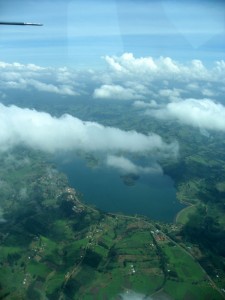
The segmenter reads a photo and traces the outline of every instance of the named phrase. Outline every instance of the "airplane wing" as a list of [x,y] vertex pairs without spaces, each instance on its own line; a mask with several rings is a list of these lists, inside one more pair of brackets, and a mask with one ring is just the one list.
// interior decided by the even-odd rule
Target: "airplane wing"
[[17,25],[28,26],[26,25],[31,26],[43,26],[43,24],[38,23],[34,23],[20,22],[1,22],[0,20],[0,25]]

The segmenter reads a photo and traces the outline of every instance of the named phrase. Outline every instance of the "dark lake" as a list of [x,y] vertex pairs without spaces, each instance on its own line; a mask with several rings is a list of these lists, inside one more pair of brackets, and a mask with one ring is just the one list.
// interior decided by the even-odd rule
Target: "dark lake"
[[58,169],[66,174],[69,180],[70,185],[83,194],[83,201],[88,204],[93,204],[97,208],[107,212],[121,212],[125,214],[136,214],[143,215],[155,220],[168,221],[173,221],[178,211],[185,207],[176,200],[176,191],[174,187],[173,182],[168,176],[159,174],[149,175],[151,174],[140,175],[139,179],[135,181],[135,185],[129,186],[124,183],[118,171],[104,166],[98,167],[88,167],[86,161],[79,158],[75,158],[66,161],[58,158],[55,162]]

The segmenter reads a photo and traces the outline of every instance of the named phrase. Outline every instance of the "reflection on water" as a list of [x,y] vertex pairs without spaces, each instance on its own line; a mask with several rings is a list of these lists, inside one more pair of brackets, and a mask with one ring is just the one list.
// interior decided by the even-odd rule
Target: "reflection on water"
[[72,161],[62,162],[62,159],[56,159],[57,167],[67,175],[71,186],[78,190],[83,194],[83,198],[86,203],[93,204],[98,208],[104,211],[111,212],[121,212],[127,214],[137,214],[144,215],[152,219],[166,221],[173,221],[175,214],[185,206],[181,205],[176,199],[176,191],[171,180],[168,176],[159,174],[155,175],[146,174],[142,175],[134,182],[136,184],[127,184],[116,170],[106,167],[96,167],[94,168],[88,167],[85,161],[75,157]]

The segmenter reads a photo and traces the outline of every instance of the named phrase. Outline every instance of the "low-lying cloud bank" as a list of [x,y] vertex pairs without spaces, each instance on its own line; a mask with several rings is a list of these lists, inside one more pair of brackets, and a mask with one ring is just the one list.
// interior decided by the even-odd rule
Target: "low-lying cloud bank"
[[49,152],[78,150],[91,151],[102,151],[108,153],[120,151],[131,153],[155,153],[159,152],[171,155],[176,155],[178,151],[178,145],[176,142],[170,143],[165,143],[160,136],[152,133],[146,135],[133,131],[125,131],[112,127],[106,127],[95,122],[85,122],[70,115],[64,115],[60,118],[52,117],[50,114],[29,109],[23,109],[16,106],[6,106],[0,103],[0,150],[5,150],[18,145],[23,145]]
[[199,93],[203,97],[209,97],[221,94],[225,81],[224,72],[225,74],[225,61],[215,61],[212,67],[208,67],[200,60],[195,59],[189,62],[183,63],[176,61],[169,57],[164,57],[154,58],[150,56],[137,58],[131,53],[125,53],[120,56],[106,56],[105,60],[108,66],[108,72],[104,72],[99,77],[102,83],[101,86],[96,88],[93,94],[94,98],[124,100],[139,100],[152,98],[164,99],[170,101],[177,101],[183,92],[186,95],[195,92]]
[[133,162],[126,158],[122,156],[109,155],[108,154],[106,163],[107,165],[116,169],[123,173],[142,174],[162,174],[163,172],[162,167],[161,169],[160,165],[155,162],[150,166],[146,167],[144,167],[134,164]]
[[[72,97],[83,96],[87,98],[103,99],[117,101],[124,101],[124,106],[131,101],[133,108],[137,109],[138,113],[142,110],[148,114],[157,118],[177,120],[181,123],[207,130],[215,130],[224,131],[224,121],[225,107],[218,102],[224,103],[225,81],[225,61],[216,61],[211,67],[205,66],[201,60],[193,60],[184,64],[167,57],[154,58],[150,56],[137,58],[131,53],[125,53],[120,56],[105,56],[106,69],[98,70],[86,70],[80,71],[67,68],[45,68],[31,64],[25,65],[17,63],[12,64],[0,62],[0,99],[7,101],[8,91],[17,89],[24,90],[32,90]],[[85,122],[67,115],[57,119],[43,113],[38,114],[38,118],[42,119],[37,127],[33,120],[37,117],[37,111],[26,111],[25,117],[32,119],[31,125],[40,135],[40,140],[44,135],[40,132],[46,130],[40,125],[45,122],[50,135],[47,142],[43,137],[43,146],[39,145],[34,136],[27,131],[27,136],[14,128],[15,139],[18,144],[18,138],[32,145],[36,143],[41,148],[48,148],[52,151],[78,148],[94,150],[101,149],[111,149],[133,152],[150,150],[155,146],[165,149],[172,146],[164,145],[158,136],[151,134],[147,136],[139,134],[135,131],[126,133],[115,128],[104,127],[97,123]],[[10,111],[18,116],[20,111],[15,108],[8,108],[6,113]],[[6,139],[8,144],[13,144],[13,139],[6,135],[2,140]],[[126,136],[127,147],[121,142]],[[58,145],[53,146],[55,139],[59,140]],[[54,128],[58,128],[60,132],[54,132]],[[133,140],[138,140],[134,146]],[[13,120],[11,119],[11,125],[13,128]],[[104,135],[104,139],[100,138]]]
[[89,71],[82,72],[66,68],[67,67],[62,68],[42,67],[32,64],[25,65],[18,63],[11,63],[0,62],[0,87],[7,95],[7,90],[36,90],[42,92],[51,93],[66,96],[77,96],[83,93],[84,83],[88,79],[86,78],[91,78]]
[[106,68],[101,70],[77,70],[64,67],[60,68],[42,67],[32,64],[25,65],[18,63],[11,63],[0,62],[0,88],[6,94],[9,89],[29,90],[34,89],[38,91],[74,97],[81,95],[88,95],[93,98],[123,100],[145,100],[163,98],[174,102],[183,92],[186,96],[186,98],[191,97],[191,93],[195,92],[199,93],[203,97],[212,97],[225,94],[223,89],[225,82],[225,61],[216,61],[211,67],[205,66],[203,62],[195,59],[189,62],[183,63],[176,61],[169,57],[162,57],[154,58],[150,56],[144,57],[136,57],[131,53],[125,53],[120,56],[105,56]]
[[225,106],[219,103],[214,102],[210,99],[186,99],[179,102],[174,103],[174,102],[168,104],[163,108],[155,110],[148,110],[146,113],[152,116],[162,119],[173,119],[178,121],[181,123],[189,125],[203,129],[210,130],[225,131]]

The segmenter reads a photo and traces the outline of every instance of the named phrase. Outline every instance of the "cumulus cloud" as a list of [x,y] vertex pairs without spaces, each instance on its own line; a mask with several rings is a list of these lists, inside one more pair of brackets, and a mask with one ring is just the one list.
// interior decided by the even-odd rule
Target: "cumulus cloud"
[[164,98],[168,99],[169,102],[175,102],[180,101],[180,97],[181,91],[182,90],[178,89],[173,88],[175,89],[163,89],[159,90],[159,96]]
[[146,173],[155,174],[162,174],[163,172],[161,167],[156,163],[152,164],[152,166],[150,167],[146,167],[138,166],[128,159],[122,156],[108,155],[107,158],[106,164],[109,166],[114,168],[117,169],[123,173],[143,174],[148,174]]
[[121,57],[115,56],[111,56],[113,57],[107,56],[106,55],[105,60],[114,71],[127,73],[131,72],[135,72],[138,70],[137,69],[142,71],[142,73],[144,72],[148,72],[149,70],[153,70],[153,71],[157,70],[157,66],[152,57],[147,57],[135,58],[132,53],[124,53]]
[[[88,96],[90,93],[94,98],[124,100],[128,100],[132,101],[134,107],[145,110],[149,109],[151,115],[154,115],[159,118],[171,118],[187,124],[207,129],[223,130],[223,112],[224,106],[218,103],[223,100],[225,77],[225,61],[218,61],[210,68],[205,66],[201,60],[193,60],[187,63],[180,63],[168,57],[162,57],[156,58],[150,57],[143,57],[137,58],[131,53],[125,53],[120,56],[106,56],[105,60],[109,67],[107,70],[96,71],[92,70],[81,71],[71,70],[68,68],[45,68],[31,64],[25,65],[17,63],[11,64],[0,62],[0,87],[1,89],[0,98],[7,98],[7,89],[33,89],[44,92],[70,96],[83,95]],[[65,120],[69,120],[70,116],[64,116],[58,120],[52,119],[57,123],[64,124]],[[214,99],[215,100],[205,99],[205,97]],[[104,128],[105,131],[110,129]]]
[[[201,60],[197,60],[195,59],[190,62],[186,64],[182,64],[174,60],[169,57],[160,57],[155,59],[152,57],[147,57],[135,58],[132,53],[125,53],[120,56],[106,56],[105,60],[109,66],[112,71],[115,72],[115,76],[137,77],[141,77],[141,81],[159,79],[168,80],[175,79],[181,81],[190,79],[207,80],[214,81],[220,79],[224,81],[223,74],[225,67],[225,61],[216,61],[212,69],[207,69]],[[145,75],[145,77],[141,76]]]
[[6,91],[9,89],[16,89],[25,90],[33,88],[34,89],[40,91],[70,96],[74,96],[79,94],[78,89],[77,79],[78,77],[76,73],[66,68],[44,68],[36,65],[30,64],[26,65],[15,63],[10,64],[8,63],[0,62],[0,88]]
[[23,144],[30,147],[50,152],[75,150],[98,151],[103,151],[107,152],[114,151],[123,151],[132,153],[153,152],[160,152],[167,153],[172,155],[176,154],[178,150],[178,146],[176,142],[170,143],[165,143],[160,136],[152,133],[146,135],[133,131],[125,131],[112,127],[106,127],[95,122],[85,122],[70,115],[64,115],[60,118],[52,117],[50,114],[33,110],[20,108],[16,106],[5,106],[0,103],[0,150],[6,150],[17,145]]
[[76,95],[79,93],[76,93],[73,89],[73,88],[68,85],[61,85],[57,86],[52,84],[46,84],[46,83],[35,80],[31,80],[29,81],[28,81],[27,85],[29,85],[33,87],[37,90],[40,91],[53,93],[70,96]]
[[140,95],[136,94],[136,92],[130,88],[126,88],[122,86],[118,85],[105,85],[107,84],[103,85],[99,88],[95,89],[93,96],[94,98],[111,99],[130,100],[136,99],[140,98]]
[[195,82],[192,82],[188,84],[187,83],[186,88],[191,91],[195,91],[199,89],[200,89],[200,88],[199,84]]
[[165,119],[173,119],[178,121],[184,124],[190,125],[194,127],[202,128],[208,130],[212,130],[225,131],[225,106],[219,103],[214,102],[210,99],[188,99],[175,103],[169,103],[163,108],[156,110],[148,111],[147,113],[158,118]]
[[213,97],[215,93],[211,90],[206,88],[205,87],[202,91],[202,94],[207,97]]
[[[224,86],[225,80],[224,74],[225,72],[225,61],[219,61],[215,62],[212,67],[206,67],[202,61],[195,59],[186,63],[181,63],[169,57],[164,57],[154,58],[150,56],[137,58],[131,53],[125,53],[120,56],[106,56],[105,60],[108,66],[108,70],[99,74],[98,79],[100,82],[100,86],[96,88],[93,94],[95,98],[142,100],[148,101],[151,96],[156,101],[162,101],[175,102],[180,100],[182,94],[185,94],[185,98],[189,98],[193,97],[193,92],[202,97],[223,97],[220,87]],[[139,85],[142,89],[137,89]],[[208,87],[211,83],[211,88]]]
[[[65,67],[61,68],[41,67],[36,65],[30,64],[25,65],[17,63],[10,63],[0,62],[0,87],[3,93],[6,93],[7,89],[19,89],[25,90],[34,89],[39,91],[68,96],[86,95],[90,93],[94,98],[124,100],[143,100],[148,101],[152,98],[156,101],[160,101],[163,97],[170,101],[177,101],[181,94],[185,93],[186,98],[194,96],[190,93],[197,92],[203,97],[209,97],[222,96],[223,92],[221,89],[225,82],[225,61],[216,61],[212,67],[206,67],[201,60],[193,60],[184,64],[167,57],[154,58],[150,56],[144,57],[136,57],[131,53],[125,53],[120,56],[105,56],[104,58],[107,65],[107,69],[97,70],[76,70]],[[208,86],[211,82],[211,87]]]

